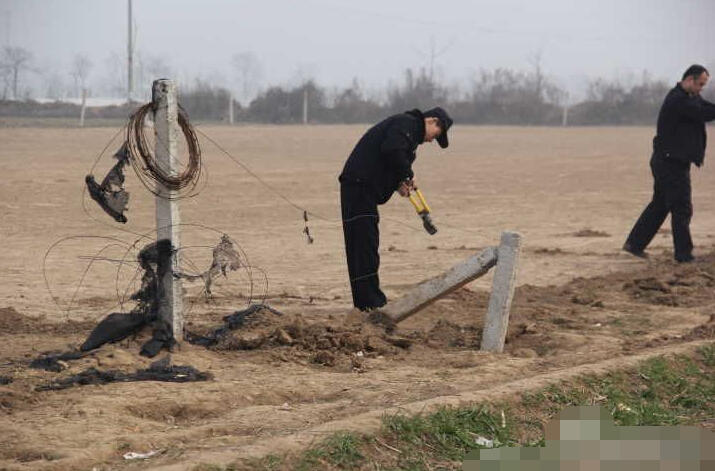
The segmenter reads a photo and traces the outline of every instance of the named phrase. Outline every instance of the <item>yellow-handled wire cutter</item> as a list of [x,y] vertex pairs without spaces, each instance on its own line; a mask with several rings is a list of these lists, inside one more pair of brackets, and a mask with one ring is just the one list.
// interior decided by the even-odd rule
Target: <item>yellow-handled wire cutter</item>
[[437,230],[432,221],[430,213],[430,209],[422,193],[418,188],[413,188],[414,194],[410,193],[409,198],[417,213],[422,219],[424,228],[430,235],[434,235],[437,231]]

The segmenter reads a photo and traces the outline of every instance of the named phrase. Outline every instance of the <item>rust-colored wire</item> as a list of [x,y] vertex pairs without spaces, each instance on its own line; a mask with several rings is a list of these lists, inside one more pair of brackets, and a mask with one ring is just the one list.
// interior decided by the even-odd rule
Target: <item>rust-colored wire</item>
[[[139,107],[130,117],[127,126],[127,145],[132,165],[138,177],[147,189],[157,196],[159,192],[157,184],[173,192],[180,193],[170,197],[166,195],[161,196],[177,199],[195,195],[194,190],[198,184],[201,174],[201,152],[197,136],[184,109],[178,106],[178,123],[186,140],[189,157],[188,164],[182,172],[174,175],[170,174],[158,164],[144,131],[144,123],[147,115],[154,110],[151,102]],[[159,144],[167,147],[167,142]]]

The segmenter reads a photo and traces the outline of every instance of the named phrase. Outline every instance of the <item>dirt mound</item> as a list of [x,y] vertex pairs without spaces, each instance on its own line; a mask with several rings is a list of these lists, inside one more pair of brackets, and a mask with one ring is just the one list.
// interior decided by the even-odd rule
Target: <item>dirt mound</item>
[[715,338],[715,314],[711,314],[709,321],[691,330],[692,331],[683,338],[686,340],[693,340],[700,339]]
[[715,285],[715,258],[711,254],[692,264],[674,264],[672,270],[659,270],[652,268],[647,272],[648,276],[640,277],[625,282],[622,289],[636,300],[647,303],[670,306],[693,307],[715,300],[713,289]]
[[5,334],[55,333],[62,334],[67,334],[81,332],[88,330],[93,326],[93,322],[86,322],[68,321],[60,323],[49,322],[45,317],[31,317],[20,314],[13,306],[0,308],[0,333]]
[[239,329],[221,337],[218,343],[211,348],[219,351],[268,349],[283,348],[288,352],[282,357],[287,360],[293,359],[300,360],[307,356],[312,363],[328,366],[335,366],[353,364],[356,357],[372,357],[395,354],[401,348],[408,348],[411,342],[388,334],[381,328],[368,323],[340,325],[336,322],[330,323],[325,322],[307,323],[301,315],[277,315],[262,309]]
[[182,403],[175,401],[168,402],[158,401],[148,401],[146,402],[140,402],[126,407],[126,411],[134,417],[160,422],[172,424],[183,424],[205,419],[217,417],[226,412],[223,404],[210,404]]
[[41,321],[37,319],[28,318],[20,314],[12,307],[0,308],[0,332],[13,334],[18,333],[27,333],[35,331],[43,326]]
[[[524,285],[516,289],[505,345],[505,352],[518,357],[554,356],[572,349],[581,349],[599,342],[610,349],[622,339],[626,348],[634,342],[641,344],[654,341],[653,336],[645,336],[645,331],[655,329],[658,322],[666,326],[669,321],[638,305],[694,307],[712,304],[715,299],[712,288],[715,283],[715,255],[710,254],[689,265],[678,265],[662,259],[635,272],[622,272],[591,278],[576,278],[561,286],[543,286]],[[249,350],[254,351],[273,350],[281,360],[343,368],[348,367],[359,368],[363,359],[404,354],[416,362],[433,352],[448,350],[476,350],[480,348],[484,318],[489,300],[489,292],[460,288],[389,332],[368,322],[352,322],[342,318],[308,322],[301,314],[279,315],[264,309],[247,318],[243,325],[222,338],[211,349],[225,351]],[[707,338],[710,327],[705,326],[692,335]],[[612,310],[621,312],[616,318]]]

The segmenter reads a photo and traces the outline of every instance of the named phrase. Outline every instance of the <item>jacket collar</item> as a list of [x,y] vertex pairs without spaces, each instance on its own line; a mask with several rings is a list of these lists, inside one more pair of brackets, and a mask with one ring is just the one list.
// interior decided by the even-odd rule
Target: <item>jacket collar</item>
[[425,119],[423,113],[418,109],[414,109],[412,110],[404,112],[416,119],[417,123],[417,144],[420,144],[424,142],[425,134]]

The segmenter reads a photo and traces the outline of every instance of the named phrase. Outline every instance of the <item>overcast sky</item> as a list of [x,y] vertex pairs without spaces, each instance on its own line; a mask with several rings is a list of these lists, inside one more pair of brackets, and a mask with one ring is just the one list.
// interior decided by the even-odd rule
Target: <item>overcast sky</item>
[[[476,70],[503,67],[525,70],[531,67],[534,57],[540,54],[542,71],[575,94],[583,91],[588,80],[595,77],[616,78],[639,77],[643,70],[674,83],[687,65],[694,63],[715,64],[715,0],[315,0],[133,0],[137,50],[147,58],[162,57],[181,83],[199,77],[234,88],[236,73],[230,64],[233,54],[249,51],[257,56],[263,68],[263,85],[296,83],[300,76],[311,76],[325,86],[347,86],[356,76],[366,88],[377,88],[402,79],[404,68],[429,67],[432,50],[436,72],[448,82],[465,82]],[[93,88],[99,80],[111,80],[108,70],[113,62],[116,75],[126,60],[127,22],[127,0],[0,0],[1,44],[24,47],[33,53],[37,69],[68,79],[69,64],[76,53],[86,54],[94,64],[91,81]]]

